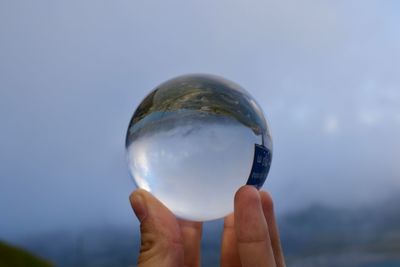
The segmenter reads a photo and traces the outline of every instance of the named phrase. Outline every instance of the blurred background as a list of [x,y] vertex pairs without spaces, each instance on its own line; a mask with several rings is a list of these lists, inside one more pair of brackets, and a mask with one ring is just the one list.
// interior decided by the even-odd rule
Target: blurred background
[[[0,241],[19,247],[58,266],[135,266],[139,245],[138,224],[131,210],[128,197],[135,187],[126,167],[124,140],[129,120],[136,107],[149,91],[162,82],[177,75],[196,72],[218,74],[240,84],[254,96],[262,107],[270,123],[274,141],[274,156],[270,174],[264,186],[274,197],[284,249],[289,266],[400,266],[400,79],[400,3],[396,1],[210,1],[152,1],[116,0],[46,1],[2,0],[0,7]],[[218,266],[221,221],[205,223],[203,246],[203,266]]]

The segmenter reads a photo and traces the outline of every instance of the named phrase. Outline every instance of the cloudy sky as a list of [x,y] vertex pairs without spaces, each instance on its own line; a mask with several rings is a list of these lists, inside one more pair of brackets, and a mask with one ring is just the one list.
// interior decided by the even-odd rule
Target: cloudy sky
[[33,233],[68,228],[82,228],[95,223],[115,225],[134,222],[127,197],[134,187],[126,166],[124,146],[125,131],[133,111],[147,93],[158,84],[177,75],[196,72],[217,74],[239,83],[257,99],[269,120],[274,140],[274,160],[265,188],[273,193],[279,213],[303,207],[313,203],[332,205],[366,205],[386,198],[400,190],[400,27],[400,4],[396,1],[182,1],[89,0],[83,1],[0,1],[0,238],[13,239]]

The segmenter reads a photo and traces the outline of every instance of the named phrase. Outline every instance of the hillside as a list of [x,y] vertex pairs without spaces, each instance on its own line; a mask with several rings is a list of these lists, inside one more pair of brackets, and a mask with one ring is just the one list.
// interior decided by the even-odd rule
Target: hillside
[[51,264],[34,256],[31,254],[19,248],[11,246],[3,242],[0,242],[0,267],[25,267],[29,266],[30,267],[48,267],[52,266]]

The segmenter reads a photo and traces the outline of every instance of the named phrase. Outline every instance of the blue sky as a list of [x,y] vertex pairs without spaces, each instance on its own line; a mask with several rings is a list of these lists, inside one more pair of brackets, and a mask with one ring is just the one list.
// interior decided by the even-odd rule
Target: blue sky
[[400,74],[400,27],[399,4],[395,1],[161,1],[21,1],[0,2],[0,238],[11,239],[37,232],[86,227],[95,223],[116,225],[134,222],[127,197],[134,188],[126,167],[124,145],[125,132],[133,111],[147,93],[158,84],[180,74],[197,72],[217,74],[239,83],[254,96],[262,107],[270,123],[274,141],[274,161],[265,188],[271,191],[277,203],[278,213],[317,203],[342,206],[367,204],[384,199],[400,191]]

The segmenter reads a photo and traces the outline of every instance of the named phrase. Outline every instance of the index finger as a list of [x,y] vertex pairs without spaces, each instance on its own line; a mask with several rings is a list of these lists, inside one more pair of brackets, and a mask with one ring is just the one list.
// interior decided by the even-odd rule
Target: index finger
[[242,267],[252,267],[256,266],[265,267],[276,267],[274,256],[266,220],[264,216],[263,210],[259,193],[257,189],[251,186],[242,186],[235,195],[234,220],[239,255]]
[[221,251],[220,266],[223,267],[237,267],[241,266],[238,251],[236,237],[234,222],[234,213],[229,214],[224,220],[223,232],[222,237],[221,247]]
[[184,266],[197,267],[201,266],[200,247],[201,243],[202,227],[202,222],[194,222],[180,219],[178,220],[183,240],[184,256]]

